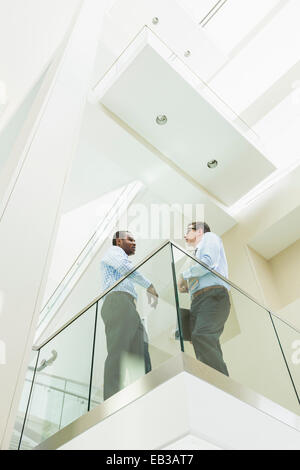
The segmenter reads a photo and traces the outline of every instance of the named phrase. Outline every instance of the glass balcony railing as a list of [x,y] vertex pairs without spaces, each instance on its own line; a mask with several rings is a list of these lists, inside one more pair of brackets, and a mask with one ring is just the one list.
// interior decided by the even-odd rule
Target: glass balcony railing
[[[26,379],[21,410],[18,417],[18,433],[13,437],[19,436],[19,449],[33,448],[113,395],[182,351],[203,363],[227,375],[232,379],[295,413],[300,415],[300,365],[296,359],[300,348],[300,333],[290,325],[267,310],[233,284],[215,273],[172,242],[167,242],[100,296],[49,339],[37,348],[37,356],[32,361],[29,375]],[[181,275],[192,268],[192,273],[210,274],[210,283],[218,287],[193,294],[193,283],[197,283],[197,277],[191,278],[186,286]],[[136,282],[137,299],[128,294],[128,278],[138,282],[138,272],[151,281],[160,297],[156,297]],[[214,319],[205,319],[208,310]],[[210,307],[217,304],[216,312]]]

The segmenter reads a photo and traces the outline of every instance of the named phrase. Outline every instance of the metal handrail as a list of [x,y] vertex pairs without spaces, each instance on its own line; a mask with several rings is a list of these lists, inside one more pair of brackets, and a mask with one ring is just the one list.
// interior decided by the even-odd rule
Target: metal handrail
[[198,263],[217,277],[249,299],[261,308],[300,334],[300,331],[291,324],[279,316],[263,305],[256,299],[235,284],[231,281],[209,267],[204,263],[171,240],[167,240],[154,250],[131,270],[129,271],[110,287],[103,292],[93,300],[83,309],[69,320],[54,333],[40,344],[32,347],[32,351],[38,351],[60,333],[76,320],[100,300],[104,297],[128,277],[151,258],[168,245],[173,246],[190,258]]

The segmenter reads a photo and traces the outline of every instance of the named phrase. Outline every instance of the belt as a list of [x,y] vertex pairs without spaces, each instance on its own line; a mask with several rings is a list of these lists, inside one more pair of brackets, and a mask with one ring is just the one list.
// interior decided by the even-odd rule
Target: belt
[[192,300],[193,299],[205,292],[215,289],[225,289],[227,291],[226,287],[219,285],[214,285],[216,286],[211,286],[201,289],[193,294],[192,296]]

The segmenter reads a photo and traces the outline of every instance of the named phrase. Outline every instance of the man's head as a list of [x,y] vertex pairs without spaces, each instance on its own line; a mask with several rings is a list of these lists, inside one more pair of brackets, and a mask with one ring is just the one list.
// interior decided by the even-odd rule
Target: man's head
[[186,235],[184,236],[186,243],[194,247],[196,247],[201,240],[203,236],[204,233],[209,232],[210,232],[210,227],[204,222],[192,222],[192,223],[188,225]]
[[126,231],[118,231],[114,234],[112,242],[114,246],[117,246],[123,249],[128,256],[136,254],[135,253],[136,247],[136,243],[134,238],[133,236],[130,232]]

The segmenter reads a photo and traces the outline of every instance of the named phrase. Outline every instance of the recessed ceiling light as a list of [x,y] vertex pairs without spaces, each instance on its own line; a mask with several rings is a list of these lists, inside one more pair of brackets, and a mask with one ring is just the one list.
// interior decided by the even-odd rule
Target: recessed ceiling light
[[154,25],[158,24],[159,20],[159,18],[158,17],[154,17],[152,20],[152,22]]
[[165,125],[167,122],[167,116],[165,115],[158,115],[156,118],[156,123],[159,125]]
[[217,167],[218,165],[218,161],[214,159],[214,160],[209,161],[207,164],[208,168],[213,169]]

